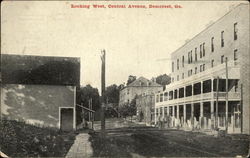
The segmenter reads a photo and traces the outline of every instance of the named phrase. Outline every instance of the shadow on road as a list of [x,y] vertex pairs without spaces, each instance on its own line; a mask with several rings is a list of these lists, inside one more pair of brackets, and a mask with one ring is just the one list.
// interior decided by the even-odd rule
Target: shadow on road
[[[156,128],[139,125],[134,124],[133,127],[125,126],[127,127],[111,128],[107,129],[106,132],[105,138],[101,138],[99,130],[90,134],[91,135],[90,140],[92,144],[93,152],[93,157],[134,157],[136,154],[136,157],[223,157],[234,157],[238,155],[246,156],[248,152],[249,139],[239,140],[234,140],[229,137],[215,138],[215,137],[206,135],[202,133],[194,132],[188,132],[177,130],[160,130]],[[112,121],[108,122],[112,124]],[[113,125],[109,125],[110,127]]]

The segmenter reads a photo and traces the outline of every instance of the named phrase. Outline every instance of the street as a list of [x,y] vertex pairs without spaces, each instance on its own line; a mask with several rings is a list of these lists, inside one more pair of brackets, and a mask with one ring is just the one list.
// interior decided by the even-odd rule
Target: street
[[[171,129],[165,130],[161,130],[157,128],[151,127],[147,127],[143,124],[139,124],[139,125],[129,121],[125,121],[121,119],[107,119],[106,122],[106,137],[101,140],[100,132],[97,128],[96,132],[91,133],[90,141],[93,149],[93,156],[96,157],[102,156],[115,157],[223,157],[234,157],[239,155],[246,156],[248,152],[249,142],[249,138],[241,136],[234,136],[220,137],[216,138],[202,133],[194,132],[190,132],[178,130]],[[99,127],[101,122],[96,122],[95,128]]]

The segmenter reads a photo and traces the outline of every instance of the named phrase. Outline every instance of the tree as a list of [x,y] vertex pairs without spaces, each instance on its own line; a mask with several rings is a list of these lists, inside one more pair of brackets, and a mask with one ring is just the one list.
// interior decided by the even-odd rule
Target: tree
[[132,118],[135,114],[136,116],[136,109],[137,111],[136,104],[136,97],[129,103],[127,103],[123,105],[120,107],[119,108],[119,112],[122,117],[125,118],[129,116],[131,117],[131,122],[132,120]]
[[136,116],[136,109],[137,111],[136,104],[136,96],[130,103],[128,109],[128,116],[132,117],[131,118],[131,122],[132,120],[132,118],[135,114]]
[[169,75],[164,74],[162,75],[160,75],[156,77],[156,83],[157,83],[164,86],[170,84],[171,82],[171,77],[167,76]]
[[118,86],[116,84],[112,84],[114,85],[109,86],[106,88],[105,97],[107,103],[111,103],[118,104],[119,102],[119,94],[120,90]]
[[[84,87],[79,87],[77,88],[76,97],[76,103],[81,105],[81,104],[85,107],[89,108],[89,100],[92,99],[92,108],[95,112],[96,111],[100,108],[100,98],[99,93],[97,88],[94,88],[89,84]],[[81,113],[82,107],[81,109],[78,105],[76,110],[77,112],[77,123],[81,122]]]
[[128,85],[134,81],[136,80],[136,76],[131,75],[128,77],[127,84]]

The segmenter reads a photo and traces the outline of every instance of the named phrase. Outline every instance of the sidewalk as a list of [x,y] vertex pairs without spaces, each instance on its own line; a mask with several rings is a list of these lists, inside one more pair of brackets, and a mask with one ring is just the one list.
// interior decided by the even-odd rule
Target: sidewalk
[[89,142],[89,137],[90,137],[88,133],[81,133],[77,135],[74,143],[71,147],[66,156],[66,158],[80,158],[91,157],[93,154],[93,150],[91,144],[91,142]]

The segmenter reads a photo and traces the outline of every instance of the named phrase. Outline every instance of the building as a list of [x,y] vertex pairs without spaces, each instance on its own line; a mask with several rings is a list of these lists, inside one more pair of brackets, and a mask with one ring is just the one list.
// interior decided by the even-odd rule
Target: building
[[120,91],[119,102],[119,106],[125,104],[125,103],[129,103],[134,99],[136,95],[138,96],[142,94],[152,94],[159,91],[162,91],[163,88],[162,85],[159,84],[153,81],[151,81],[143,77],[140,77],[122,89]]
[[1,75],[2,79],[1,88],[1,118],[4,119],[21,121],[43,127],[52,127],[64,130],[72,130],[76,128],[76,113],[75,109],[76,103],[76,87],[79,86],[80,76],[80,58],[62,57],[29,56],[19,55],[13,55],[1,54]]
[[150,124],[154,123],[154,119],[155,119],[154,115],[155,99],[155,95],[153,94],[148,94],[144,95],[139,95],[136,99],[137,114],[138,120],[146,123],[146,125],[152,125]]
[[161,117],[171,116],[171,127],[180,127],[186,129],[213,130],[225,130],[229,133],[240,133],[249,134],[250,130],[249,125],[250,115],[249,82],[250,70],[249,63],[249,4],[240,4],[204,30],[171,54],[172,68],[171,78],[172,82],[166,86],[166,90],[156,94],[155,116],[157,120]]

